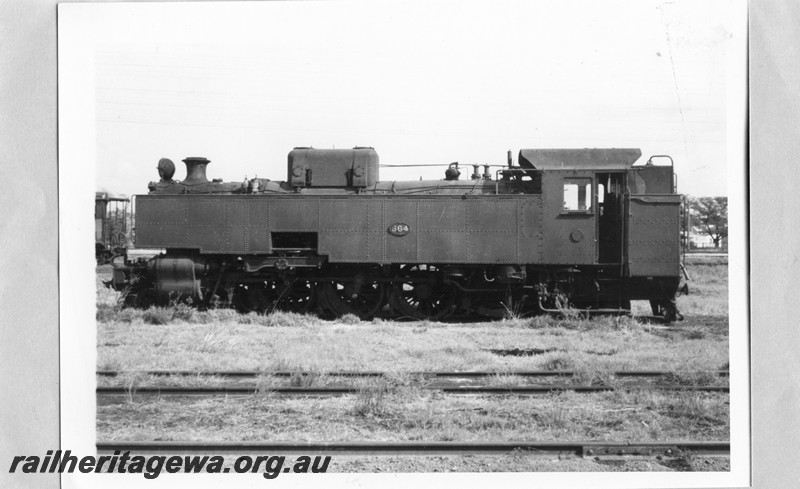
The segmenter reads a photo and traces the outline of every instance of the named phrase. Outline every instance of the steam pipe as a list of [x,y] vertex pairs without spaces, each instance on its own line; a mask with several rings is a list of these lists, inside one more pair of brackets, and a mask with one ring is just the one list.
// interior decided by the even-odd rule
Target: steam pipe
[[[585,313],[590,316],[593,313],[600,313],[604,314],[609,313],[616,313],[629,314],[632,312],[628,309],[599,308],[597,309],[568,309],[568,311],[574,311],[580,313]],[[552,313],[557,313],[562,314],[566,311],[562,309],[545,308],[542,303],[542,299],[543,298],[539,297],[538,304],[540,310],[545,312]]]

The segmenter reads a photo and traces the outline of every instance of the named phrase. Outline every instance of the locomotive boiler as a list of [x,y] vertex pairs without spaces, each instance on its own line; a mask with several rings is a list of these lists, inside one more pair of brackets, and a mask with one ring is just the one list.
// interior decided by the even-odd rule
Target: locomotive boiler
[[201,307],[232,307],[244,311],[286,310],[336,316],[351,314],[364,318],[380,315],[438,320],[451,316],[516,314],[573,310],[625,313],[633,300],[649,300],[654,312],[671,321],[680,316],[674,301],[681,282],[680,239],[681,195],[677,194],[672,159],[652,156],[645,164],[633,165],[643,156],[639,149],[522,149],[514,166],[509,151],[508,162],[491,172],[490,165],[473,165],[472,177],[462,176],[457,162],[449,165],[442,180],[380,181],[378,154],[371,148],[346,149],[295,148],[289,153],[286,181],[256,178],[234,183],[206,178],[207,158],[186,157],[186,179],[174,180],[174,164],[164,158],[159,164],[160,181],[150,183],[148,194],[134,197],[135,247],[164,250],[151,259],[116,259],[112,287],[125,291],[128,304],[141,306],[186,301]]

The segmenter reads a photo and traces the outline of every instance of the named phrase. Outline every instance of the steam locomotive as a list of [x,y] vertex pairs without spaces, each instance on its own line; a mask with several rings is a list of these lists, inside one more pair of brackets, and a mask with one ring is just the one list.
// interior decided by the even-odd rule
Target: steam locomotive
[[680,223],[682,196],[677,193],[672,158],[654,155],[644,164],[634,165],[642,156],[640,149],[522,149],[514,165],[509,150],[507,162],[492,173],[490,165],[473,165],[471,178],[462,178],[458,163],[449,164],[442,180],[379,181],[379,158],[374,148],[320,149],[302,147],[289,152],[286,182],[253,177],[237,183],[206,179],[207,158],[186,157],[186,179],[174,181],[175,164],[164,158],[159,163],[159,181],[149,184],[149,193],[132,198],[136,248],[160,249],[162,253],[150,259],[122,257],[115,260],[112,287],[126,292],[127,303],[138,307],[184,300],[200,307],[232,307],[244,311],[286,310],[336,316],[352,314],[365,318],[381,315],[437,320],[452,316],[496,316],[578,310],[587,312],[628,313],[631,300],[649,300],[654,312],[669,321],[681,317],[674,301],[681,284]]

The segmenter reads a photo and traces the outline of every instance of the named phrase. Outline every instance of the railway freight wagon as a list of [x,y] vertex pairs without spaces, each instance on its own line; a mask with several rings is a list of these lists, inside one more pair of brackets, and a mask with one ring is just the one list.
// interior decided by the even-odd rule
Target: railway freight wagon
[[334,315],[355,314],[362,317],[384,314],[406,317],[440,319],[450,315],[498,315],[514,313],[562,311],[566,309],[607,312],[626,312],[632,300],[649,300],[655,312],[671,320],[679,315],[674,302],[682,274],[679,251],[681,195],[677,195],[671,158],[668,164],[633,165],[642,156],[639,149],[521,149],[516,166],[509,162],[491,174],[489,165],[474,165],[471,177],[462,177],[457,163],[449,165],[442,180],[380,182],[378,154],[371,148],[328,150],[297,148],[289,153],[287,181],[254,178],[237,183],[206,179],[207,158],[186,158],[187,176],[183,181],[173,181],[174,165],[166,158],[159,163],[160,182],[151,182],[149,194],[134,197],[136,248],[160,248],[166,252],[150,260],[116,260],[112,286],[127,291],[129,303],[144,306],[184,300],[203,307],[229,306],[242,310],[268,311],[276,308]]
[[110,262],[113,257],[124,253],[128,238],[128,224],[129,216],[128,209],[129,199],[123,195],[114,195],[108,192],[95,192],[95,256],[97,264],[101,265]]

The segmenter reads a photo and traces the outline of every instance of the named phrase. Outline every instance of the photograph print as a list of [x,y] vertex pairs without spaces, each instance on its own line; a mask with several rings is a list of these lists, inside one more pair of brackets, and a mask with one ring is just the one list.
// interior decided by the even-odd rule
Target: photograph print
[[61,275],[70,274],[68,310],[62,305],[62,377],[77,388],[62,392],[63,412],[76,418],[61,436],[103,456],[129,454],[128,465],[149,480],[168,471],[147,457],[208,457],[200,473],[247,473],[252,481],[298,477],[296,473],[476,473],[518,473],[509,483],[547,482],[573,486],[592,479],[596,487],[728,486],[747,483],[749,476],[744,170],[746,4],[734,1],[343,2],[252,2],[61,4],[59,10],[60,182],[62,222]]

